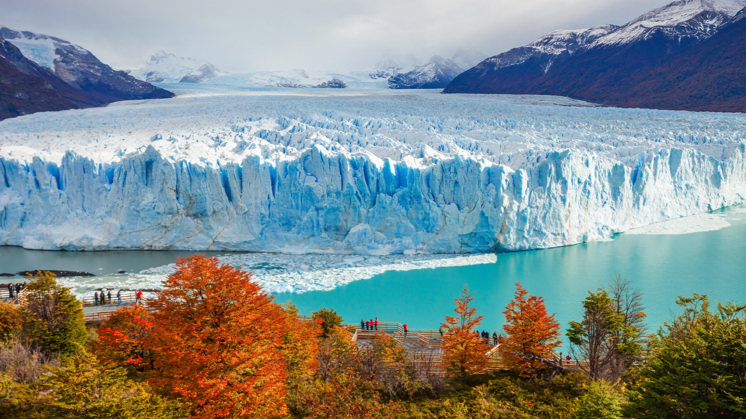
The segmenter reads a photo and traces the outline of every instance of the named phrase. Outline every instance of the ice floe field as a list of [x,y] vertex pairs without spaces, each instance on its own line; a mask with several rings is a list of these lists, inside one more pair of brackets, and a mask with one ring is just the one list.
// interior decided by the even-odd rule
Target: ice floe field
[[167,100],[124,102],[102,108],[35,114],[0,122],[0,244],[37,249],[97,250],[118,249],[164,249],[374,255],[405,254],[474,254],[543,248],[606,239],[619,232],[741,203],[746,196],[746,116],[739,114],[699,113],[606,108],[558,97],[450,95],[421,91],[327,91],[304,89],[290,91],[196,92]]

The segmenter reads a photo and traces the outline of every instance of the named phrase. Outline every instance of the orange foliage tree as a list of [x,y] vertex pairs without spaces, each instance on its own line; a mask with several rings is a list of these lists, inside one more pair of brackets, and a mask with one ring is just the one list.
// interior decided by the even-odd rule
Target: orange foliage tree
[[283,305],[285,316],[283,339],[280,350],[286,362],[288,371],[287,385],[288,395],[288,402],[292,408],[297,404],[301,393],[308,391],[311,386],[318,367],[318,358],[320,337],[323,333],[320,320],[300,320],[298,308],[291,303]]
[[474,332],[481,323],[483,316],[476,316],[476,308],[468,307],[473,298],[466,287],[462,291],[461,297],[455,300],[456,304],[455,312],[458,316],[446,316],[446,321],[442,324],[443,332],[442,347],[443,353],[442,358],[448,372],[454,376],[464,376],[481,372],[485,369],[488,359],[483,339],[478,334]]
[[334,326],[329,330],[328,337],[321,343],[319,353],[320,363],[317,377],[310,391],[303,392],[293,414],[298,417],[337,418],[393,418],[401,415],[401,405],[396,402],[383,400],[382,393],[385,385],[376,379],[375,371],[366,364],[366,359],[350,337],[350,330],[339,326]]
[[276,417],[287,415],[286,395],[287,365],[281,350],[286,316],[281,307],[252,280],[250,274],[218,262],[217,258],[195,256],[177,261],[177,271],[164,282],[164,289],[155,300],[149,303],[152,310],[152,327],[146,344],[152,349],[153,365],[148,381],[155,387],[183,398],[192,407],[192,416],[209,418],[228,417]]
[[122,308],[114,312],[98,329],[98,341],[95,345],[96,353],[100,359],[127,368],[130,372],[141,371],[151,364],[150,350],[146,347],[145,340],[152,328],[152,323],[150,314],[141,304],[129,307]]
[[505,310],[506,322],[504,326],[505,337],[501,338],[499,350],[501,357],[507,366],[523,376],[531,375],[547,367],[547,361],[551,359],[553,350],[560,345],[559,336],[559,325],[554,319],[554,315],[547,315],[543,297],[527,296],[527,292],[520,284],[516,283],[517,288],[514,299],[507,305]]
[[11,340],[14,337],[21,332],[23,321],[23,313],[17,305],[3,302],[0,302],[0,342]]

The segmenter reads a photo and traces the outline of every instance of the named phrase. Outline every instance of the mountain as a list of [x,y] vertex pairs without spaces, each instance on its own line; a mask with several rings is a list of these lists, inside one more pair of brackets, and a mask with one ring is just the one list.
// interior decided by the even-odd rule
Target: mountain
[[626,81],[624,87],[613,91],[613,100],[631,107],[645,107],[679,109],[684,110],[746,112],[746,56],[743,52],[743,47],[746,43],[746,8],[713,36],[672,57],[667,62],[643,72],[631,75]]
[[434,56],[428,63],[416,67],[410,71],[405,73],[395,73],[388,78],[388,87],[392,89],[425,89],[442,88],[448,85],[457,75],[463,71],[463,68],[451,59],[446,59],[439,56]]
[[285,89],[312,88],[339,88],[362,89],[380,89],[385,88],[385,80],[371,78],[368,72],[353,71],[342,73],[319,71],[308,71],[301,69],[273,71],[260,71],[248,73],[222,75],[193,86],[184,86],[186,90],[193,89],[204,91],[213,89],[217,90],[270,89],[280,88]]
[[[574,30],[559,30],[551,33],[525,46],[516,48],[487,59],[468,71],[468,80],[476,79],[483,80],[499,77],[502,89],[519,88],[545,75],[554,63],[565,59],[582,48],[587,46],[599,38],[619,28],[613,25],[604,25],[588,29]],[[448,93],[455,85],[453,84],[446,89]],[[464,78],[460,77],[458,83],[463,83]]]
[[[588,36],[580,42],[568,42],[554,33],[522,48],[518,48],[488,59],[456,77],[445,89],[445,93],[493,93],[562,95],[609,105],[626,107],[637,106],[671,109],[692,109],[733,110],[731,105],[718,105],[719,98],[711,95],[708,104],[703,102],[693,107],[691,102],[682,100],[681,95],[668,93],[676,84],[664,83],[663,79],[668,79],[663,71],[673,60],[686,61],[682,56],[694,52],[700,44],[713,37],[722,29],[732,24],[734,16],[746,6],[745,0],[680,0],[645,14],[621,27],[604,26],[585,31],[571,31],[567,33],[580,34],[590,31]],[[656,91],[638,89],[642,82],[650,88],[657,85],[660,90]],[[708,70],[701,67],[692,71],[702,74]],[[523,59],[510,61],[515,55]],[[742,66],[731,71],[744,71]],[[658,100],[647,100],[657,95]],[[537,43],[545,47],[536,48]],[[526,52],[522,57],[520,51]]]
[[0,39],[0,120],[7,118],[35,112],[50,110],[60,110],[80,107],[71,97],[66,98],[58,89],[65,84],[48,70],[40,67],[35,63],[25,58],[18,48],[6,40]]
[[215,66],[208,62],[200,61],[193,58],[180,57],[172,53],[164,51],[159,51],[148,59],[144,66],[130,72],[135,76],[151,83],[160,83],[164,82],[171,83],[198,83],[211,79],[220,75],[220,72]]
[[60,38],[25,31],[21,32],[2,27],[0,31],[0,38],[4,39],[18,48],[24,57],[38,66],[49,71],[45,77],[52,75],[77,91],[75,93],[76,99],[87,106],[98,106],[121,100],[164,98],[173,97],[172,93],[137,79],[122,71],[116,71],[96,58],[90,51]]

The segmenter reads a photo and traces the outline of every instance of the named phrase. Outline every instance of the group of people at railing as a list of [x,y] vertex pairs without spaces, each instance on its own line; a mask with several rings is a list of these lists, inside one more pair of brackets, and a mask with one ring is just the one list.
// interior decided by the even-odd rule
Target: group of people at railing
[[368,320],[364,320],[364,319],[360,321],[360,330],[366,330],[364,331],[372,330],[376,330],[377,332],[379,323],[377,316],[375,319]]
[[[99,293],[98,289],[94,291],[93,305],[105,305],[112,304],[112,290],[102,289]],[[123,302],[123,290],[119,289],[116,294],[116,304],[121,305]],[[142,290],[138,290],[135,294],[135,303],[141,303],[143,293]]]
[[489,332],[484,330],[480,332],[477,330],[474,331],[475,334],[479,334],[482,339],[483,339],[485,344],[489,345],[490,343],[490,336],[492,339],[493,345],[497,345],[499,341],[500,337],[497,333],[497,331],[493,332],[491,336]]
[[9,283],[7,284],[8,296],[8,300],[11,300],[16,301],[18,297],[21,292],[26,287],[26,283]]
[[[366,320],[362,319],[360,322],[360,331],[379,331],[379,321],[377,317],[374,319]],[[402,330],[405,338],[407,336],[409,331],[407,323],[402,325]]]

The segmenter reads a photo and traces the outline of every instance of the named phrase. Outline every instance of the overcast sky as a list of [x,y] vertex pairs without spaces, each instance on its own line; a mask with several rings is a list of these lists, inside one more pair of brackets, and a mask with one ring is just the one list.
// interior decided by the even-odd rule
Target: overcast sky
[[58,36],[89,49],[103,61],[117,68],[140,67],[155,51],[164,50],[180,55],[209,61],[227,72],[294,69],[337,71],[368,70],[384,59],[423,61],[434,55],[450,56],[462,51],[483,58],[527,43],[552,30],[581,28],[608,23],[622,24],[645,12],[670,2],[669,0],[277,0],[0,0],[0,24],[17,30],[26,30]]

